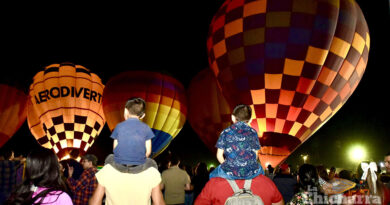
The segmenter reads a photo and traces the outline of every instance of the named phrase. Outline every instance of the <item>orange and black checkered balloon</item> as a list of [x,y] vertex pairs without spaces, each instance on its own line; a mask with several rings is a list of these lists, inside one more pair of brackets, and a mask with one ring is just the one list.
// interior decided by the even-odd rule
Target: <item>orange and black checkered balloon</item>
[[218,11],[212,20],[207,43],[210,67],[212,68],[224,95],[231,106],[241,103],[250,104],[254,110],[254,119],[251,125],[258,131],[262,147],[259,154],[263,165],[269,163],[274,166],[278,164],[300,145],[318,130],[325,122],[337,112],[355,90],[366,68],[370,43],[368,28],[362,12],[356,2],[351,0],[227,0]]
[[82,155],[91,147],[95,139],[101,131],[105,123],[105,118],[102,105],[102,97],[104,86],[98,76],[82,66],[69,63],[48,65],[44,70],[39,72],[34,76],[33,81],[30,87],[30,96],[28,102],[27,120],[31,132],[39,143],[44,147],[53,149],[60,159],[66,157],[69,152],[74,149],[78,149]]

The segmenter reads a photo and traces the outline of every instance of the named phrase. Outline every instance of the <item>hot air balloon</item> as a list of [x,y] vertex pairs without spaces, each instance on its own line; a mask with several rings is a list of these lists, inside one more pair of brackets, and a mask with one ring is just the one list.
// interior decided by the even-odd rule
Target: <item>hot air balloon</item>
[[111,132],[119,122],[124,121],[124,107],[127,100],[132,97],[142,97],[146,102],[145,118],[142,120],[151,127],[155,135],[152,141],[152,152],[151,156],[155,157],[161,153],[177,135],[183,127],[186,119],[187,109],[185,91],[183,85],[175,79],[169,76],[154,72],[146,71],[127,71],[114,76],[109,79],[104,90],[103,105],[107,123]]
[[69,63],[48,65],[44,70],[39,72],[34,76],[33,81],[30,87],[30,97],[28,103],[28,110],[27,119],[30,130],[40,145],[47,148],[53,149],[60,159],[66,158],[72,149],[78,149],[82,155],[90,148],[101,131],[105,123],[105,119],[102,104],[102,97],[104,86],[98,76],[82,66]]
[[250,125],[258,131],[262,147],[259,154],[263,167],[267,162],[275,166],[285,159],[300,145],[311,136],[340,109],[354,91],[361,79],[366,67],[370,42],[370,37],[365,19],[359,7],[355,1],[343,0],[325,0],[321,1],[303,0],[260,0],[256,1],[242,0],[227,0],[218,11],[211,22],[207,43],[209,63],[215,75],[224,95],[231,106],[241,103],[250,104],[254,111],[254,119]]
[[5,84],[0,84],[0,100],[1,98],[0,107],[0,148],[11,138],[24,122],[26,120],[27,112],[27,95],[21,90],[15,87]]
[[232,111],[221,92],[217,84],[216,79],[210,68],[207,68],[198,73],[192,80],[187,91],[188,113],[188,120],[191,126],[211,152],[216,153],[216,148],[215,146],[221,132],[226,128],[231,125],[231,113]]

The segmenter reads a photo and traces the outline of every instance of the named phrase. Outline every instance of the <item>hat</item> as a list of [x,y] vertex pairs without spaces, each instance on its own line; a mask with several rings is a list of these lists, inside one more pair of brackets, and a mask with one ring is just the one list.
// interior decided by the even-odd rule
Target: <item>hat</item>
[[284,163],[280,165],[280,170],[283,171],[287,170],[289,167],[290,166],[286,163]]
[[95,167],[97,164],[98,159],[97,158],[95,155],[91,154],[87,154],[81,157],[81,158],[92,162],[92,163]]

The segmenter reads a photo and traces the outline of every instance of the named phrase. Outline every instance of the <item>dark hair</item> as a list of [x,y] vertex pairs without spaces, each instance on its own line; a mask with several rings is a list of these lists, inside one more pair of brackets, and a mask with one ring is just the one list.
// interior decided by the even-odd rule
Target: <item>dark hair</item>
[[81,158],[88,161],[92,162],[93,166],[95,166],[96,168],[98,160],[96,156],[92,154],[87,154],[81,157]]
[[[47,194],[53,195],[52,191],[63,191],[56,195],[59,195],[63,192],[67,192],[66,186],[61,177],[59,167],[58,158],[51,149],[42,148],[32,151],[27,157],[26,164],[25,179],[22,184],[19,185],[7,201],[6,204],[41,204]],[[43,187],[48,188],[41,192],[34,197],[32,197],[33,193],[31,190],[32,185],[39,187]]]
[[252,111],[250,107],[250,106],[242,104],[238,104],[234,109],[232,113],[233,116],[235,116],[236,120],[239,121],[249,122],[250,118],[251,120]]
[[317,172],[322,179],[326,181],[329,181],[329,176],[325,167],[321,165],[320,165],[316,167],[317,171]]
[[302,189],[304,191],[308,191],[313,188],[316,187],[318,192],[320,190],[319,187],[320,187],[318,181],[319,180],[317,170],[313,165],[308,164],[304,164],[300,166],[298,176],[299,174],[299,183],[300,189]]
[[341,170],[339,173],[339,178],[350,180],[352,180],[352,172],[348,170]]
[[146,103],[145,102],[142,98],[136,97],[132,97],[127,101],[124,108],[128,110],[130,114],[135,115],[141,117],[145,112]]
[[69,152],[69,156],[74,159],[78,159],[77,158],[79,155],[80,154],[79,149],[73,149]]
[[389,152],[384,156],[390,156],[390,152]]
[[172,154],[170,158],[171,166],[174,165],[172,166],[177,165],[178,165],[180,161],[179,157],[176,155]]
[[0,155],[3,156],[5,160],[9,160],[11,158],[13,151],[10,149],[5,149],[5,148],[1,151]]
[[202,162],[199,162],[197,166],[196,167],[195,171],[195,175],[207,175],[209,174],[208,171],[206,163]]

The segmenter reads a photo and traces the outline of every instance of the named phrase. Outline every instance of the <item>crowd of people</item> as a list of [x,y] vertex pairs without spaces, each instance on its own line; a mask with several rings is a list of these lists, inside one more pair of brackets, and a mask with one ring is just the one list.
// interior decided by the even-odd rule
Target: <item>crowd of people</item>
[[237,105],[232,114],[232,125],[223,130],[217,142],[217,158],[221,165],[209,170],[204,162],[200,162],[193,168],[182,163],[180,157],[171,152],[166,161],[157,163],[149,157],[151,153],[151,140],[155,137],[150,128],[140,120],[145,116],[145,101],[140,98],[131,98],[125,104],[124,121],[118,124],[111,135],[113,141],[113,154],[107,156],[101,169],[97,170],[98,158],[92,154],[81,154],[74,150],[69,153],[70,159],[60,161],[52,150],[42,148],[31,151],[25,160],[23,157],[15,158],[11,152],[4,152],[0,161],[0,170],[2,174],[0,184],[0,204],[73,204],[80,205],[89,204],[93,205],[149,204],[161,205],[170,204],[191,204],[200,205],[223,204],[227,201],[245,200],[244,204],[267,204],[272,205],[290,204],[390,204],[390,152],[384,157],[386,172],[381,174],[375,162],[362,162],[355,176],[351,171],[345,170],[338,172],[332,166],[328,172],[327,167],[302,164],[297,171],[293,172],[287,163],[283,163],[275,169],[271,166],[263,169],[256,154],[260,148],[257,132],[250,127],[251,109],[246,105]]

